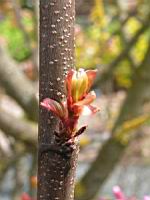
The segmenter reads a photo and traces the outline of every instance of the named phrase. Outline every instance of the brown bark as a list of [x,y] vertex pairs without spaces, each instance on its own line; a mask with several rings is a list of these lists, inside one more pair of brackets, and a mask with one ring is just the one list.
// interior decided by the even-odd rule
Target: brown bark
[[[64,81],[65,75],[68,70],[74,67],[74,27],[75,9],[74,0],[41,0],[40,3],[40,92],[40,101],[48,97],[60,101],[64,98],[65,94]],[[78,148],[75,143],[76,148],[73,152],[71,157],[67,158],[65,156],[61,155],[56,152],[45,152],[42,154],[39,153],[38,160],[38,189],[37,200],[72,200],[74,197],[73,193],[74,183],[74,173],[76,165],[76,160]],[[55,140],[54,133],[58,128],[58,119],[49,112],[40,107],[39,122],[39,151],[43,144],[55,146]]]

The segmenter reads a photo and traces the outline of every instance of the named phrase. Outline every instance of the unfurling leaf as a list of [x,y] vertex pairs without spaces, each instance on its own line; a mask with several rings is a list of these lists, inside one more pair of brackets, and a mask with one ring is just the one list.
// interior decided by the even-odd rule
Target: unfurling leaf
[[44,99],[41,103],[41,106],[45,107],[47,110],[52,112],[62,121],[64,132],[65,133],[67,137],[74,137],[80,135],[85,129],[85,127],[81,128],[78,132],[77,127],[78,120],[81,114],[91,114],[96,113],[99,109],[91,105],[91,103],[95,100],[96,96],[95,92],[93,91],[89,92],[92,84],[96,75],[96,70],[89,70],[85,71],[84,69],[79,69],[78,71],[74,70],[69,71],[65,81],[66,85],[67,92],[67,96],[66,100],[62,102],[58,102],[52,99],[48,98]]

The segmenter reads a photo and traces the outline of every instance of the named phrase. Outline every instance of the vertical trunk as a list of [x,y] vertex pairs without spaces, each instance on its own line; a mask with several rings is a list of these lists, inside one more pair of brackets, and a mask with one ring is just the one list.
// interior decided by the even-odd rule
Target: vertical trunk
[[[49,97],[58,101],[61,101],[65,96],[64,80],[66,73],[69,69],[73,68],[74,64],[74,19],[75,17],[74,0],[40,0],[40,87],[40,102],[45,98]],[[38,160],[38,189],[37,200],[72,200],[74,195],[73,196],[74,184],[74,174],[76,162],[77,152],[78,149],[76,144],[76,150],[74,150],[71,157],[67,158],[61,155],[56,152],[46,152],[42,154],[39,153]],[[39,139],[38,144],[40,149],[42,144],[50,145],[55,144],[55,140],[54,133],[58,128],[58,120],[55,116],[40,108],[39,119]]]

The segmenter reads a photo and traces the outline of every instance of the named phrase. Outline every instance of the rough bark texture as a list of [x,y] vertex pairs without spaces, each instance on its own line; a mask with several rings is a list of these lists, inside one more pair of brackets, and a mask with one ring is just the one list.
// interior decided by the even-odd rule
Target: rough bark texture
[[[88,171],[85,175],[81,180],[79,184],[79,185],[81,192],[80,194],[76,192],[75,195],[76,193],[75,199],[78,200],[90,200],[94,198],[98,192],[100,188],[108,177],[121,158],[125,150],[128,146],[129,145],[124,145],[114,137],[115,138],[112,137],[103,145],[99,152],[97,157]],[[123,122],[139,115],[142,110],[142,105],[146,99],[150,98],[150,92],[148,92],[148,90],[150,82],[150,75],[149,77],[150,71],[150,55],[149,57],[150,51],[150,45],[149,45],[143,61],[140,66],[136,71],[133,79],[133,83],[131,87],[128,92],[127,96],[124,102],[121,110],[117,120],[112,131],[113,133],[111,134],[115,134],[116,131],[119,126],[121,126]],[[94,183],[94,186],[92,186],[92,183]]]
[[[75,9],[74,0],[41,0],[40,3],[40,92],[40,101],[48,97],[60,101],[65,97],[64,80],[67,71],[74,67],[74,27]],[[57,153],[51,152],[43,153],[42,156],[39,152],[38,167],[38,192],[37,196],[38,200],[72,200],[74,197],[73,193],[74,189],[74,171],[75,171],[78,148],[76,144],[76,149],[68,159],[61,155]],[[39,121],[39,149],[42,144],[50,145],[55,143],[54,131],[58,130],[58,125],[59,121],[52,113],[48,112],[42,108],[40,108]]]

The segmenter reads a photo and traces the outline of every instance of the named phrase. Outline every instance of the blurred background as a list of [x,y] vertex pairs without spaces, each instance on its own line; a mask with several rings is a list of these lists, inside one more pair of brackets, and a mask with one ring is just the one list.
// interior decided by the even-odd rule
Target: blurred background
[[[76,41],[76,68],[98,69],[98,75],[93,87],[97,94],[97,99],[95,103],[102,110],[92,118],[83,117],[80,121],[81,124],[88,122],[88,130],[80,139],[81,148],[77,173],[76,200],[87,200],[98,199],[101,197],[112,199],[112,187],[117,184],[123,189],[127,196],[135,196],[140,200],[145,194],[150,195],[150,100],[150,0],[76,0],[76,23],[75,27]],[[36,150],[37,140],[38,90],[38,0],[0,0],[0,159],[0,199],[5,200],[20,199],[21,193],[26,192],[33,195],[36,194],[36,173],[37,165],[36,160],[37,154]],[[93,183],[91,177],[95,176],[98,177],[107,171],[107,176],[102,179],[97,178],[97,182]],[[114,142],[109,144],[109,148],[102,148],[102,144],[106,147],[107,142],[111,137]],[[98,159],[95,161],[97,154],[99,159],[105,154],[103,165]],[[119,146],[123,145],[123,150]]]

